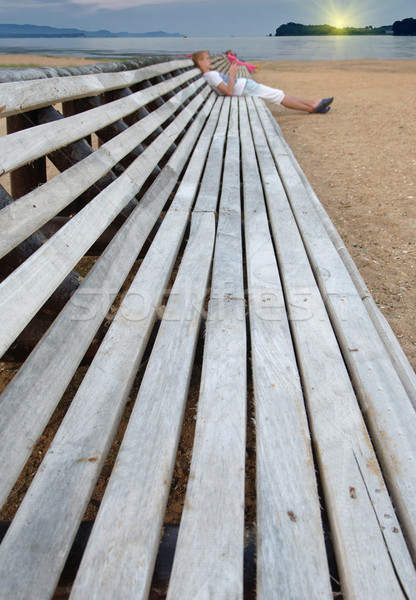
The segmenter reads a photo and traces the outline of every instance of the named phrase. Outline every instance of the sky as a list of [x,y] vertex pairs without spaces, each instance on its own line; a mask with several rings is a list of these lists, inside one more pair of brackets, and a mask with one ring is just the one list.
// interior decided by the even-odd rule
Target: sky
[[356,27],[390,25],[395,21],[410,17],[416,18],[415,0],[228,0],[0,0],[0,23],[47,25],[55,27],[77,28],[92,31],[104,29],[114,32],[140,33],[159,30],[190,36],[236,36],[273,34],[280,25],[291,21],[306,24],[328,24],[339,27],[352,26]]

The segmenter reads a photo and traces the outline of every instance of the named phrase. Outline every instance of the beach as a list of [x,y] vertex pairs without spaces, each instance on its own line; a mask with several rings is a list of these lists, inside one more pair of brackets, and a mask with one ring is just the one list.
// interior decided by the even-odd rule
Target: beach
[[[377,304],[386,317],[413,367],[416,368],[416,283],[415,279],[416,205],[416,160],[414,150],[416,131],[416,61],[406,60],[364,60],[320,62],[286,61],[263,62],[254,77],[265,84],[281,88],[288,94],[309,98],[336,96],[330,112],[325,115],[309,115],[279,107],[270,107],[289,145],[320,200],[335,225]],[[2,54],[0,58],[0,66],[73,66],[97,63],[96,59],[59,56],[45,56],[26,54]]]

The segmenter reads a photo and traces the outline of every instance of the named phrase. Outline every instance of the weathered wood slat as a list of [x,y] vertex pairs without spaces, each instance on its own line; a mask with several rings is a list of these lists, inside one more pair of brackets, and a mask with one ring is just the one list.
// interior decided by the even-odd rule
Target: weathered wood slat
[[[4,352],[57,286],[125,205],[135,196],[154,167],[186,125],[195,110],[201,103],[202,99],[198,96],[178,116],[175,120],[117,180],[98,195],[66,225],[59,230],[49,241],[15,271],[0,287],[0,306],[3,313],[8,315],[8,326],[0,334],[0,355]],[[31,291],[30,296],[24,293],[29,287]],[[23,303],[21,295],[25,295]]]
[[[416,414],[383,344],[339,255],[324,229],[287,154],[282,152],[278,157],[279,169],[299,225],[318,282],[352,378],[371,437],[381,463],[388,488],[392,497],[413,556],[416,556],[416,458]],[[280,146],[276,135],[272,142],[274,151]]]
[[416,375],[402,349],[389,324],[377,306],[353,260],[334,225],[316,195],[310,183],[301,169],[287,143],[282,136],[280,128],[268,109],[263,105],[257,102],[257,108],[261,112],[262,118],[268,116],[271,124],[276,131],[285,150],[303,183],[307,191],[308,195],[328,234],[339,254],[355,285],[375,327],[389,354],[402,383],[415,409],[416,409]]
[[208,211],[216,212],[218,201],[218,185],[221,178],[222,170],[223,166],[222,159],[225,139],[227,134],[229,107],[228,103],[225,103],[211,144],[209,156],[201,185],[201,189],[196,203],[195,210]]
[[[26,599],[29,592],[33,597],[44,598],[52,594],[96,480],[114,435],[149,336],[184,234],[190,210],[198,188],[199,178],[210,141],[210,135],[201,136],[177,193],[178,202],[172,204],[92,363],[50,448],[0,548],[0,578],[8,574],[5,588],[7,597]],[[208,133],[215,122],[217,112],[213,111],[209,122]],[[45,510],[39,514],[39,505]]]
[[[70,144],[54,152],[50,153],[47,157],[60,174],[76,164],[91,156],[94,152],[91,142],[91,136],[88,136],[89,142],[84,138]],[[93,185],[83,192],[72,202],[64,208],[60,216],[64,216],[74,214],[80,210],[96,195],[116,179],[117,175],[115,171],[111,169],[102,177],[93,182]],[[57,110],[53,106],[43,108],[38,111],[38,118],[39,124],[54,121],[62,121],[65,117]],[[144,151],[143,147],[135,147],[133,156],[130,154],[121,160],[114,168],[120,175],[124,160],[129,162],[124,166],[128,166]],[[119,221],[127,218],[139,201],[135,198],[121,211]],[[11,172],[20,177],[21,168]],[[157,177],[158,172],[153,171],[151,177]],[[21,198],[16,195],[15,198]],[[140,153],[136,151],[140,149]]]
[[33,445],[41,434],[53,411],[112,303],[148,235],[174,187],[210,111],[214,100],[210,99],[202,109],[176,151],[132,215],[111,243],[50,329],[0,397],[0,438],[4,441],[0,446],[0,463],[5,468],[0,483],[0,506],[4,502],[29,455]]
[[[251,119],[251,131],[245,106],[242,102],[240,113],[244,194],[245,235],[247,258],[247,274],[255,403],[257,452],[257,597],[267,599],[277,595],[284,598],[306,597],[311,598],[331,597],[331,592],[314,467],[304,402],[287,320],[285,307],[273,245],[270,237],[264,198],[252,138],[257,136],[260,125],[255,119]],[[258,156],[261,165],[264,156]]]
[[[215,296],[211,295],[208,311],[201,383],[194,447],[190,474],[171,578],[167,597],[171,599],[218,598],[242,598],[243,590],[245,436],[246,422],[246,354],[245,307],[243,290],[241,228],[239,219],[227,220],[229,210],[240,218],[238,115],[236,102],[232,110],[225,163],[227,175],[223,180],[218,231],[214,261],[213,284]],[[205,173],[212,185],[208,198],[210,204],[221,181],[210,179],[215,165],[207,165]],[[215,143],[215,152],[209,156],[213,162],[222,162],[222,152]],[[197,206],[203,206],[205,186],[202,184]],[[225,99],[223,115],[227,115],[231,99]],[[227,246],[231,236],[234,250]],[[224,273],[229,274],[233,278],[224,280]],[[228,295],[232,289],[235,297]]]
[[52,152],[60,147],[82,138],[131,113],[167,92],[187,82],[191,76],[186,72],[162,83],[157,84],[128,96],[79,114],[66,118],[64,122],[47,123],[0,138],[0,174],[7,172],[48,153]]
[[[402,598],[401,585],[410,593],[415,583],[415,573],[388,494],[346,370],[328,317],[297,227],[296,222],[277,172],[264,136],[255,132],[254,136],[265,189],[271,222],[302,379],[302,388],[306,397],[309,417],[333,536],[343,591],[352,597]],[[272,151],[278,147],[277,140],[270,138]],[[284,173],[279,153],[279,165],[283,179]],[[369,567],[375,577],[368,577]]]
[[[91,155],[27,195],[17,200],[5,209],[0,212],[0,229],[3,233],[0,241],[0,257],[7,253],[11,249],[43,225],[106,173],[125,156],[180,107],[187,98],[198,90],[197,84],[192,84],[158,109],[119,135],[102,146]],[[202,91],[201,98],[205,98],[208,92]]]
[[[98,95],[111,90],[132,86],[145,80],[191,66],[191,60],[179,60],[166,62],[137,69],[113,73],[102,73],[46,79],[36,79],[29,81],[2,83],[0,87],[0,106],[6,107],[0,116],[4,117],[49,105],[89,96]],[[195,69],[189,74],[195,76],[200,72]]]
[[193,214],[190,238],[166,308],[129,424],[117,458],[117,464],[112,475],[71,594],[72,599],[122,597],[126,599],[146,598],[149,591],[176,454],[192,368],[215,236],[215,219],[212,213]]
[[[3,279],[8,275],[37,250],[48,240],[43,231],[36,231],[16,247],[1,261],[0,274]],[[48,308],[54,311],[60,311],[66,303],[74,291],[78,288],[80,281],[79,274],[74,270],[67,276],[56,290],[50,299]],[[0,207],[5,209],[14,203],[13,199],[0,184]],[[0,226],[1,235],[0,240],[6,235]]]
[[[219,300],[227,303],[235,299],[245,301],[243,268],[241,264],[243,257],[241,226],[242,213],[241,213],[240,143],[238,121],[238,110],[237,101],[232,99],[226,141],[226,153],[224,158],[226,167],[226,174],[222,185],[220,202],[218,210],[219,215],[214,263],[214,271],[211,283],[211,299]],[[203,210],[203,201],[202,196],[197,205]],[[217,316],[221,320],[221,313]]]
[[152,246],[153,250],[145,259],[74,399],[60,428],[21,506],[0,547],[0,577],[4,581],[5,597],[23,599],[29,596],[40,598],[51,597],[83,514],[114,435],[153,325],[185,228],[183,212],[174,211],[165,220]]

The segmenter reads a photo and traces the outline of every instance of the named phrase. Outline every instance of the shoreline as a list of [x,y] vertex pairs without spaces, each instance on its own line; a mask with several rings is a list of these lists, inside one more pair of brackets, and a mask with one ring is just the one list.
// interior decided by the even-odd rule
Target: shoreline
[[40,67],[47,67],[60,66],[64,67],[69,66],[79,66],[103,62],[109,62],[111,59],[91,59],[83,57],[73,56],[49,55],[43,55],[24,53],[17,53],[15,54],[0,54],[0,68],[17,67],[31,67],[35,66]]
[[[336,97],[328,115],[309,115],[277,106],[269,107],[292,151],[343,240],[376,303],[390,324],[412,366],[416,370],[416,162],[414,158],[414,140],[416,136],[416,59],[359,59],[335,61],[307,61],[289,60],[260,62],[260,69],[253,78],[268,85],[282,89],[289,94],[307,98]],[[0,54],[0,66],[74,66],[115,61],[115,59],[91,59],[78,57],[23,54]]]

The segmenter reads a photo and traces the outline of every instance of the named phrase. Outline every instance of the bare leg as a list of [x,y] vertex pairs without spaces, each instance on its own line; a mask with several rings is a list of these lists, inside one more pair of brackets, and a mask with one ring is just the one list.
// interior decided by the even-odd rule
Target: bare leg
[[293,96],[285,95],[285,96],[281,103],[285,107],[291,109],[300,110],[308,112],[312,112],[319,104],[322,100],[307,100],[298,98]]

